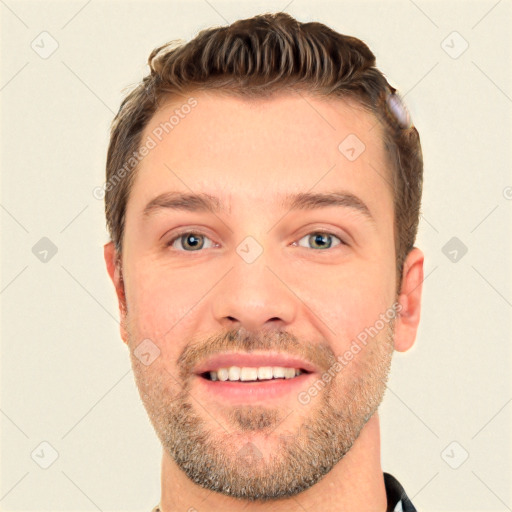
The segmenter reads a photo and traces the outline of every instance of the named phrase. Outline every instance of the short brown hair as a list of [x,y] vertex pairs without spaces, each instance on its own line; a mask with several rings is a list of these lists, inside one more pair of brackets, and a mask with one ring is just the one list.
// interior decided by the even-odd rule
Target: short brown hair
[[215,90],[249,98],[261,98],[277,92],[303,90],[314,94],[353,98],[368,111],[374,114],[383,127],[384,142],[392,169],[397,287],[398,293],[405,259],[414,245],[419,221],[423,174],[423,163],[419,134],[414,126],[400,122],[400,116],[392,115],[389,99],[396,91],[375,66],[375,56],[364,42],[356,38],[340,34],[318,22],[301,23],[285,12],[265,14],[237,21],[228,26],[205,29],[189,42],[178,45],[173,41],[153,50],[148,59],[150,73],[125,97],[112,124],[106,167],[105,207],[108,230],[119,254],[121,253],[126,207],[136,168],[134,163],[131,170],[125,166],[141,143],[142,133],[162,102],[176,95],[198,90]]

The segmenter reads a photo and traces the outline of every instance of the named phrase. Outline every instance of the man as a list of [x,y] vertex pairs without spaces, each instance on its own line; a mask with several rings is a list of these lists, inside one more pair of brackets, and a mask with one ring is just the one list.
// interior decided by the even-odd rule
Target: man
[[423,168],[419,136],[398,96],[375,65],[374,55],[361,40],[339,34],[319,23],[300,23],[283,12],[241,20],[229,26],[202,31],[187,44],[171,43],[153,51],[149,59],[151,73],[125,98],[113,124],[107,161],[106,216],[112,240],[104,246],[105,260],[118,297],[121,320],[121,336],[128,347],[139,393],[163,448],[160,504],[153,511],[368,511],[415,510],[397,479],[381,470],[378,409],[383,397],[393,351],[406,351],[413,344],[419,324],[424,256],[414,245],[419,219]]

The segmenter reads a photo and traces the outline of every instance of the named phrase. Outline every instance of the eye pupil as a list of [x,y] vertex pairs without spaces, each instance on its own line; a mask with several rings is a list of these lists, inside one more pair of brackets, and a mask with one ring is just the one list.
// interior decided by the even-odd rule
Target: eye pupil
[[[184,247],[188,245],[189,247],[194,249],[201,248],[204,243],[204,240],[202,244],[199,240],[198,242],[199,239],[202,235],[187,234],[182,237],[182,242],[184,239],[185,243],[183,245]],[[192,243],[189,242],[192,240]]]
[[332,244],[332,239],[329,238],[329,241],[327,242],[324,241],[325,237],[331,237],[329,236],[331,235],[318,233],[311,236],[313,240],[314,244],[318,244],[323,248],[327,246],[329,248]]

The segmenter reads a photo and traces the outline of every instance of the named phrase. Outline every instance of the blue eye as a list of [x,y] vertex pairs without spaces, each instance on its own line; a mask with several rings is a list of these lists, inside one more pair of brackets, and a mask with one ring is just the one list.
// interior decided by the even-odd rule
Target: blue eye
[[339,245],[344,243],[341,239],[334,235],[329,233],[319,232],[315,232],[310,234],[309,234],[299,240],[299,245],[303,246],[300,242],[306,239],[306,244],[311,243],[315,249],[330,249],[333,245],[332,239],[337,239],[339,243],[334,245]]
[[[207,236],[200,233],[190,231],[179,233],[165,245],[182,252],[196,252],[213,247],[214,244]],[[340,245],[346,245],[340,238],[330,233],[324,232],[313,232],[301,238],[298,242],[295,242],[291,245],[299,245],[303,247],[308,247],[310,243],[313,249],[319,249],[323,250]],[[306,240],[305,245],[300,242]]]

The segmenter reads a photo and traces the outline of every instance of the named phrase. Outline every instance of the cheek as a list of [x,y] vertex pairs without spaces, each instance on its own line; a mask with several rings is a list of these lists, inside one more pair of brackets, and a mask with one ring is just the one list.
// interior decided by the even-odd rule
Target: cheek
[[186,307],[196,296],[198,292],[196,284],[190,282],[190,275],[178,268],[174,269],[169,268],[152,258],[141,258],[136,260],[136,264],[127,268],[128,279],[126,289],[126,295],[128,306],[131,310],[132,314],[139,318],[153,319],[158,324],[160,319],[167,319],[167,323],[171,322],[173,318],[182,316],[186,312]]
[[333,269],[328,278],[324,282],[322,287],[315,286],[315,290],[309,293],[311,308],[329,328],[327,335],[331,340],[333,336],[338,340],[335,352],[341,351],[366,328],[373,326],[380,317],[392,306],[394,298],[394,275],[384,265],[382,260],[375,259],[374,261],[360,261],[346,268]]
[[145,339],[150,339],[159,348],[166,361],[175,361],[181,348],[178,341],[183,339],[193,314],[193,309],[202,296],[201,288],[187,282],[187,276],[178,270],[161,269],[157,263],[150,261],[138,261],[136,267],[127,269],[126,293],[130,330],[130,334],[135,338],[134,343],[136,345]]

